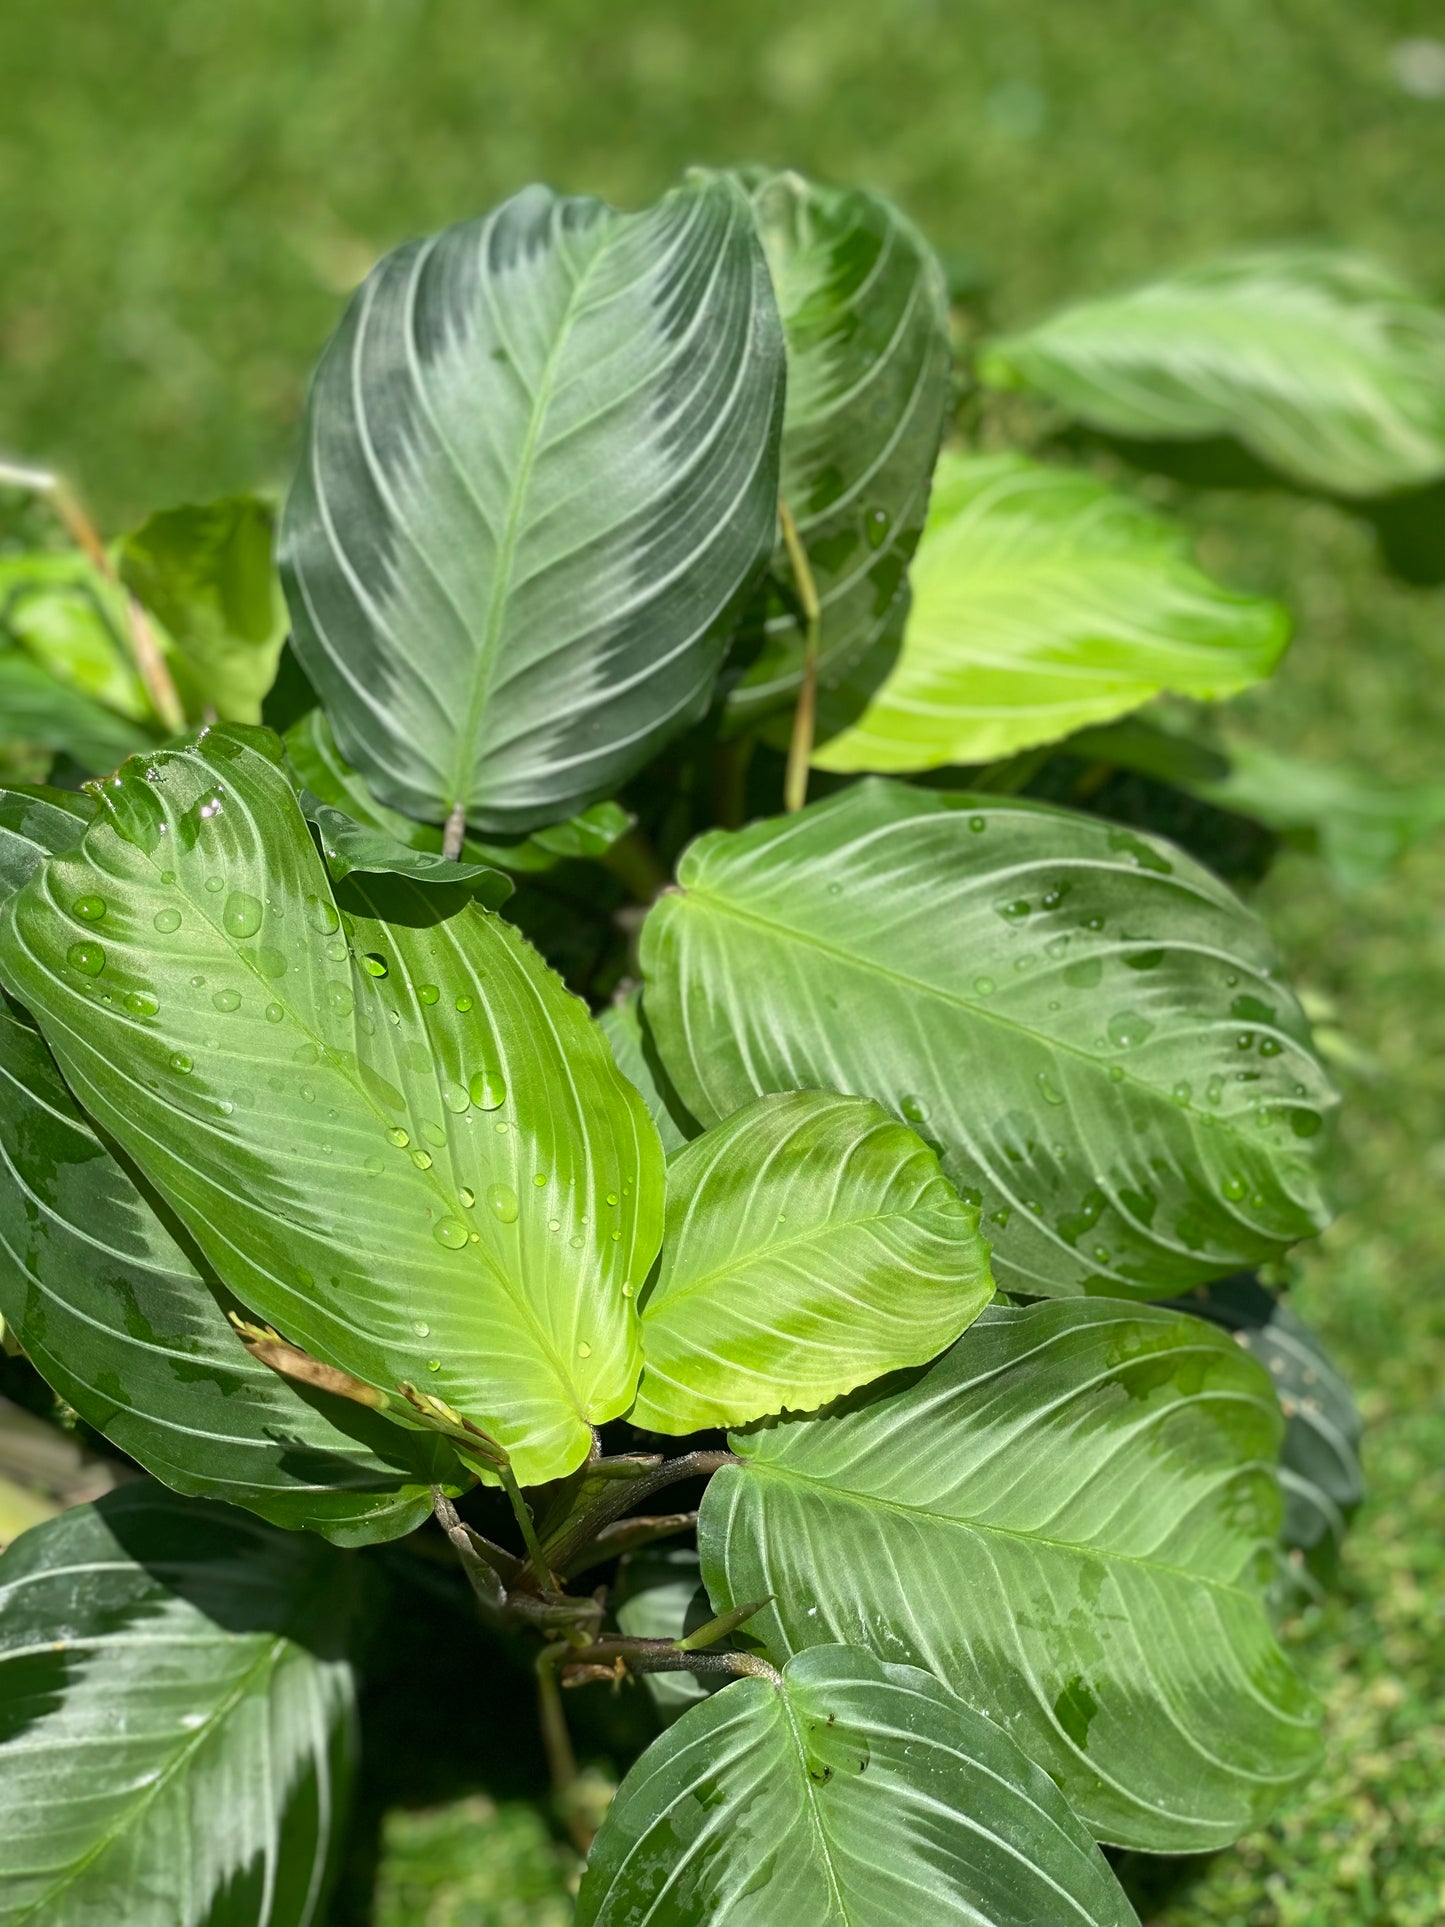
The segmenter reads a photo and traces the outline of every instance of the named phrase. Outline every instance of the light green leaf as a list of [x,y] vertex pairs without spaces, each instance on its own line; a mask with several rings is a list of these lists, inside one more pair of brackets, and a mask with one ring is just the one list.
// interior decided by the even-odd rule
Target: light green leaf
[[[302,790],[303,809],[314,822],[320,805],[342,812],[364,828],[383,833],[409,850],[425,855],[441,855],[443,834],[436,825],[419,822],[378,802],[360,775],[343,758],[322,710],[311,709],[286,731],[286,757]],[[627,831],[636,819],[616,801],[603,801],[568,820],[522,837],[507,839],[465,837],[462,848],[462,860],[476,864],[498,866],[514,873],[543,873],[563,861],[602,857]]]
[[1116,296],[1084,303],[985,348],[979,374],[991,386],[1035,389],[1094,427],[1126,436],[1171,438],[1231,435],[1300,484],[1361,496],[1419,484],[1445,473],[1445,316],[1392,274],[1366,260],[1322,249],[1280,250],[1231,257]]
[[1109,1868],[1052,1784],[995,1725],[955,1700],[924,1672],[830,1644],[793,1658],[779,1679],[743,1679],[688,1712],[648,1750],[625,1780],[595,1842],[579,1896],[578,1927],[619,1927],[644,1920],[654,1927],[890,1927],[927,1921],[930,1927],[1137,1927],[1135,1916]]
[[925,1666],[966,1701],[1003,1725],[1101,1839],[1153,1851],[1189,1853],[1223,1845],[1260,1822],[1318,1757],[1317,1706],[1277,1648],[1263,1601],[1282,1507],[1273,1471],[1282,1426],[1267,1375],[1224,1332],[1170,1310],[1097,1301],[989,1310],[944,1358],[901,1389],[863,1395],[826,1417],[775,1423],[731,1440],[744,1462],[714,1475],[698,1527],[705,1579],[717,1608],[772,1592],[775,1602],[749,1623],[774,1660],[836,1639]]
[[143,752],[152,740],[148,731],[53,675],[18,649],[0,649],[0,728],[6,741],[27,742],[70,757],[85,770],[107,772],[127,756]]
[[34,1013],[75,1094],[181,1217],[224,1283],[295,1345],[385,1391],[415,1381],[508,1447],[523,1484],[558,1478],[586,1457],[592,1427],[630,1405],[640,1364],[635,1310],[626,1293],[643,1282],[660,1238],[662,1153],[642,1102],[620,1076],[589,1017],[514,930],[465,896],[397,877],[349,879],[335,898],[270,737],[232,725],[124,771],[101,791],[106,808],[75,855],[50,860],[0,916],[0,973]]
[[1328,1221],[1323,1171],[1335,1098],[1266,933],[1225,886],[1172,845],[1098,820],[1009,799],[945,795],[872,780],[793,816],[702,837],[682,857],[678,891],[661,897],[643,928],[644,1005],[663,1062],[691,1112],[709,1125],[761,1092],[823,1087],[872,1096],[940,1146],[945,1174],[981,1208],[999,1286],[1028,1293],[1163,1296],[1270,1256]]
[[342,1545],[372,1543],[409,1533],[429,1516],[434,1483],[455,1494],[471,1482],[448,1446],[435,1435],[399,1426],[347,1400],[303,1389],[250,1358],[227,1320],[228,1309],[245,1313],[178,1233],[131,1170],[103,1143],[77,1108],[41,1038],[0,1001],[0,1313],[38,1371],[87,1423],[176,1491],[242,1505],[281,1526],[310,1526]]
[[656,1126],[665,1153],[671,1155],[699,1133],[696,1121],[688,1117],[656,1058],[656,1052],[642,1014],[640,994],[635,987],[598,1013],[596,1021],[606,1036],[620,1071],[640,1093]]
[[833,770],[905,771],[987,762],[1137,708],[1165,690],[1210,699],[1229,695],[1271,673],[1289,637],[1288,617],[1278,605],[1223,590],[1191,564],[1182,531],[1087,475],[1006,456],[949,456],[940,463],[929,522],[912,570],[912,599],[900,653],[881,684],[873,664],[864,664],[857,689],[844,688],[821,708],[820,730],[829,736],[813,754],[817,766]]
[[342,1828],[355,1750],[355,1682],[345,1654],[359,1599],[359,1574],[347,1559],[310,1536],[278,1533],[227,1508],[181,1499],[140,1481],[25,1533],[0,1560],[0,1790],[7,1821],[0,1839],[0,1921],[7,1927],[220,1927],[220,1922],[265,1922],[267,1927],[311,1927],[322,1920],[330,1862]]
[[117,545],[116,558],[121,578],[164,628],[170,643],[169,665],[190,716],[209,714],[250,723],[260,722],[262,699],[272,686],[287,628],[287,614],[273,562],[274,514],[270,504],[252,495],[160,511]]
[[486,908],[497,909],[512,894],[513,886],[506,874],[485,864],[449,860],[440,852],[417,851],[383,831],[360,824],[344,812],[319,801],[310,791],[302,790],[297,798],[304,814],[317,828],[330,877],[338,883],[353,873],[402,875],[415,883],[462,887]]
[[[42,669],[70,689],[137,723],[149,715],[149,702],[126,643],[127,609],[123,591],[78,550],[34,552],[0,558],[0,636],[25,652]],[[14,730],[7,703],[0,707],[7,735]]]
[[887,1372],[922,1363],[948,1346],[982,1309],[994,1291],[976,1208],[961,1203],[932,1150],[871,1100],[802,1090],[749,1103],[675,1155],[669,1164],[663,1252],[642,1299],[643,1375],[631,1421],[648,1430],[675,1435],[743,1422],[785,1410],[811,1410]]
[[[824,688],[839,680],[881,636],[900,598],[923,521],[949,399],[950,357],[947,297],[941,270],[927,242],[894,206],[870,191],[824,187],[791,172],[762,177],[753,185],[752,202],[784,325],[788,366],[780,487],[809,560],[820,603],[819,676]],[[804,631],[798,593],[786,547],[780,538],[746,647],[753,658],[729,700],[730,713],[746,721],[786,701],[802,679]]]
[[737,615],[774,537],[783,374],[782,334],[746,195],[732,180],[697,179],[637,216],[530,187],[490,215],[392,253],[365,282],[326,353],[312,390],[304,458],[283,515],[282,565],[299,658],[324,702],[342,748],[385,803],[436,822],[460,805],[473,828],[516,832],[559,821],[611,791],[704,710]]

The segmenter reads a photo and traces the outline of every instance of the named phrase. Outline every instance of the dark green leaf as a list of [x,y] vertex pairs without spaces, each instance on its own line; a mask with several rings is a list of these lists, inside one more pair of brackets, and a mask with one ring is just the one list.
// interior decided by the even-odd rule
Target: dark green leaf
[[274,514],[270,504],[252,495],[160,511],[117,545],[116,559],[122,579],[167,632],[169,664],[189,714],[259,723],[262,701],[272,684],[287,629],[286,611],[273,561]]
[[[784,325],[788,367],[780,491],[795,520],[820,600],[819,674],[825,688],[838,680],[880,638],[905,587],[908,565],[922,529],[949,397],[950,358],[947,301],[942,274],[928,243],[893,205],[869,191],[823,187],[792,172],[764,177],[753,186],[752,201]],[[787,699],[801,681],[804,635],[798,592],[784,542],[778,541],[758,618],[754,658],[729,700],[733,715],[749,719]]]
[[298,652],[348,755],[385,803],[437,822],[460,805],[474,828],[515,832],[558,821],[606,795],[703,710],[739,609],[774,538],[783,372],[782,334],[746,195],[733,181],[697,179],[637,216],[529,187],[491,215],[392,253],[365,282],[324,358],[311,395],[305,454],[283,517],[282,562]]
[[926,1666],[960,1696],[1004,1725],[1101,1839],[1161,1852],[1204,1851],[1256,1826],[1318,1757],[1317,1707],[1276,1646],[1263,1601],[1282,1507],[1273,1471],[1282,1425],[1266,1374],[1224,1332],[1170,1310],[1096,1301],[989,1310],[943,1359],[900,1389],[860,1395],[839,1413],[769,1425],[731,1441],[745,1462],[716,1474],[704,1499],[699,1534],[708,1589],[718,1609],[771,1591],[776,1602],[749,1624],[775,1660],[835,1639]]
[[702,838],[682,858],[679,891],[663,897],[647,918],[642,943],[646,1010],[662,1059],[690,1110],[707,1125],[763,1092],[822,1086],[869,1094],[941,1146],[944,1171],[982,1211],[1001,1287],[1056,1296],[1085,1290],[1160,1297],[1274,1255],[1328,1221],[1322,1174],[1335,1099],[1266,933],[1222,884],[1172,845],[1094,819],[1007,799],[945,795],[873,780],[796,815]]
[[394,877],[349,879],[338,904],[270,737],[232,725],[124,771],[101,791],[106,809],[74,856],[50,859],[0,917],[0,970],[40,1023],[77,1097],[179,1214],[224,1283],[294,1344],[383,1391],[414,1381],[501,1440],[525,1484],[561,1477],[587,1454],[591,1428],[630,1405],[641,1360],[632,1292],[647,1275],[661,1230],[662,1152],[642,1102],[616,1071],[595,1026],[513,929],[456,891]]
[[928,1146],[871,1100],[805,1091],[758,1099],[678,1152],[669,1163],[664,1241],[659,1268],[643,1295],[642,1335],[644,1370],[631,1420],[646,1430],[679,1435],[742,1422],[785,1410],[811,1410],[887,1372],[922,1363],[948,1346],[986,1305],[994,1290],[976,1208],[962,1204]]
[[939,466],[929,523],[912,569],[912,597],[900,652],[882,682],[872,662],[861,665],[857,690],[846,687],[820,711],[820,732],[836,731],[815,752],[814,763],[829,770],[903,772],[994,760],[1141,706],[1165,690],[1199,698],[1226,697],[1271,673],[1289,637],[1289,618],[1279,605],[1224,590],[1193,565],[1182,530],[1088,476],[1011,457],[947,455]]
[[1095,427],[1126,436],[1167,438],[1231,435],[1298,482],[1351,495],[1371,494],[1429,481],[1445,472],[1445,315],[1374,263],[1318,248],[1245,254],[1178,274],[1119,296],[1090,301],[987,347],[979,367],[986,383],[1037,390]]
[[358,1594],[358,1574],[344,1557],[308,1536],[278,1533],[229,1509],[179,1499],[147,1483],[130,1485],[25,1534],[0,1560],[0,1788],[7,1820],[0,1841],[0,1919],[9,1927],[90,1927],[123,1920],[126,1927],[310,1927],[321,1920],[331,1854],[342,1823],[355,1743],[354,1682],[345,1652]]
[[303,812],[317,829],[330,876],[338,883],[353,873],[402,875],[415,883],[462,887],[486,908],[497,909],[512,894],[513,885],[505,873],[484,864],[449,860],[440,852],[417,851],[384,831],[366,827],[336,808],[319,801],[311,792],[302,789],[298,799]]
[[1108,1867],[1053,1785],[994,1724],[960,1703],[924,1672],[830,1644],[795,1657],[778,1680],[746,1678],[688,1711],[644,1755],[623,1784],[594,1844],[579,1898],[578,1927],[701,1927],[922,1927],[1136,1927],[1134,1914]]

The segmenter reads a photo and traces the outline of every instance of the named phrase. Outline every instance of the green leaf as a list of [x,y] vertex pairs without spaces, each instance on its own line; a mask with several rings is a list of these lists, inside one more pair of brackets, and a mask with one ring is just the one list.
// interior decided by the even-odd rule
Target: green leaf
[[38,786],[22,789],[0,790],[0,901],[22,885],[50,854],[68,850],[80,841],[87,824],[93,819],[99,806],[91,795]]
[[863,1395],[823,1418],[776,1423],[731,1440],[744,1463],[716,1474],[704,1498],[699,1533],[705,1579],[716,1607],[773,1592],[776,1601],[749,1624],[777,1663],[799,1650],[839,1639],[926,1666],[963,1699],[1005,1726],[1100,1838],[1157,1852],[1216,1848],[1257,1824],[1317,1759],[1317,1707],[1276,1646],[1263,1600],[1281,1508],[1273,1471],[1282,1425],[1266,1374],[1224,1332],[1170,1310],[1097,1301],[989,1310],[946,1356],[902,1388]]
[[[698,1555],[691,1547],[672,1546],[633,1553],[621,1562],[611,1599],[619,1629],[630,1637],[680,1639],[706,1625],[715,1616],[701,1579]],[[669,1720],[719,1686],[721,1676],[680,1671],[642,1674],[643,1681],[658,1712]]]
[[958,1927],[1136,1927],[1135,1916],[1109,1868],[1052,1784],[992,1722],[958,1702],[923,1671],[829,1644],[792,1659],[779,1679],[745,1678],[687,1712],[647,1752],[624,1781],[594,1844],[579,1896],[578,1927],[617,1927],[644,1920],[656,1927],[776,1927],[897,1927],[903,1922],[958,1923]]
[[5,740],[29,742],[68,756],[84,769],[96,772],[108,771],[127,756],[144,752],[152,739],[148,731],[54,676],[21,651],[0,649],[0,722]]
[[336,899],[269,736],[232,725],[124,770],[101,791],[106,808],[75,855],[50,860],[0,916],[0,972],[35,1015],[79,1100],[178,1213],[225,1284],[296,1346],[384,1391],[414,1381],[511,1449],[523,1484],[558,1478],[586,1457],[595,1425],[628,1409],[641,1363],[632,1291],[643,1282],[660,1238],[662,1153],[642,1102],[616,1071],[592,1021],[512,928],[457,891],[394,877],[349,879]]
[[682,857],[678,891],[661,898],[643,926],[645,1007],[663,1062],[690,1110],[708,1125],[762,1092],[825,1086],[872,1096],[940,1146],[944,1173],[982,1210],[1000,1288],[1030,1293],[1163,1296],[1271,1256],[1328,1221],[1322,1178],[1334,1096],[1266,933],[1225,886],[1172,845],[1090,818],[1009,799],[947,795],[871,780],[796,815],[701,838]]
[[675,1435],[738,1423],[785,1410],[811,1410],[887,1372],[923,1363],[948,1346],[981,1311],[994,1291],[976,1208],[961,1203],[932,1150],[871,1100],[803,1090],[750,1103],[676,1154],[669,1165],[664,1240],[659,1269],[642,1296],[644,1371],[631,1421],[647,1430]]
[[[35,552],[0,558],[0,634],[66,687],[136,722],[149,716],[149,704],[126,641],[128,614],[123,591],[78,550]],[[8,734],[13,727],[6,705],[0,707]]]
[[980,361],[981,378],[994,386],[1032,388],[1096,428],[1126,436],[1175,438],[1230,435],[1304,486],[1361,496],[1427,482],[1445,473],[1445,316],[1392,274],[1366,260],[1322,249],[1278,250],[1231,257],[1110,298],[1087,302],[986,347]]
[[670,1155],[698,1135],[699,1126],[686,1112],[656,1057],[656,1051],[642,1012],[640,992],[634,987],[599,1013],[596,1020],[608,1040],[619,1070],[640,1093],[656,1126],[665,1153]]
[[610,792],[703,711],[737,615],[774,537],[783,374],[782,334],[746,195],[734,181],[698,178],[637,216],[530,187],[493,213],[392,253],[367,279],[326,353],[311,393],[305,454],[283,517],[282,565],[297,651],[347,754],[385,803],[437,821],[459,805],[474,828],[515,832],[561,820]]
[[298,800],[304,815],[316,826],[330,877],[338,883],[353,873],[401,875],[416,883],[463,887],[485,908],[496,909],[512,894],[512,882],[503,872],[484,864],[449,860],[441,852],[417,851],[383,831],[366,827],[338,809],[319,801],[310,791],[301,790]]
[[[286,755],[302,791],[303,809],[314,822],[322,805],[338,810],[364,828],[381,832],[415,853],[440,856],[443,832],[433,824],[421,823],[378,802],[362,778],[343,758],[322,710],[312,708],[285,732]],[[462,848],[463,860],[477,864],[498,866],[515,873],[544,873],[564,861],[602,857],[627,831],[636,819],[616,801],[603,801],[568,820],[520,838],[505,839],[465,837]]]
[[1279,1473],[1285,1501],[1280,1541],[1310,1576],[1315,1593],[1333,1584],[1338,1575],[1339,1555],[1352,1515],[1366,1496],[1360,1455],[1362,1425],[1348,1386],[1318,1338],[1288,1305],[1250,1276],[1222,1280],[1194,1298],[1187,1309],[1226,1328],[1269,1372],[1286,1421]]
[[[904,590],[908,566],[920,534],[949,401],[950,357],[947,297],[941,270],[926,241],[902,214],[879,194],[821,186],[791,172],[757,180],[751,198],[783,320],[788,367],[780,488],[806,552],[820,602],[819,675],[824,688],[836,682],[881,637]],[[779,539],[750,636],[752,660],[728,702],[733,715],[748,720],[786,701],[802,680],[804,633],[798,591],[785,544]]]
[[275,1532],[228,1509],[181,1500],[143,1481],[27,1532],[0,1560],[0,1789],[7,1819],[0,1841],[0,1921],[9,1927],[83,1927],[123,1919],[126,1927],[219,1927],[220,1922],[265,1921],[268,1927],[311,1927],[322,1919],[330,1860],[341,1829],[355,1748],[355,1685],[345,1652],[358,1597],[358,1572],[343,1556],[310,1537]]
[[831,734],[813,754],[817,766],[833,770],[909,771],[990,761],[1139,707],[1165,690],[1200,698],[1225,697],[1270,674],[1289,639],[1288,616],[1278,605],[1223,590],[1192,564],[1183,531],[1087,475],[1011,457],[950,455],[939,465],[929,523],[912,571],[912,601],[899,655],[880,684],[876,665],[864,663],[857,683],[821,706],[820,729]]
[[260,722],[261,702],[273,683],[287,628],[286,608],[273,562],[274,510],[258,496],[238,496],[159,512],[117,545],[116,560],[123,582],[164,627],[170,642],[169,665],[190,716],[210,713],[248,723]]
[[130,1168],[100,1139],[77,1108],[40,1036],[0,1001],[0,1313],[39,1372],[87,1423],[176,1491],[242,1505],[281,1526],[312,1527],[340,1544],[366,1544],[402,1536],[428,1518],[434,1483],[455,1494],[471,1482],[448,1446],[437,1436],[397,1425],[347,1400],[304,1389],[250,1358],[228,1321],[227,1310],[244,1311],[186,1245]]

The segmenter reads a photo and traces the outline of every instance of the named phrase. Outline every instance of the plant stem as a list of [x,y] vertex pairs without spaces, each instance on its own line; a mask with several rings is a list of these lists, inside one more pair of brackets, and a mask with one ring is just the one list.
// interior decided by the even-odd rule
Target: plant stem
[[170,734],[185,729],[185,713],[165,659],[144,610],[122,580],[95,525],[75,493],[63,479],[47,470],[0,468],[0,480],[12,480],[46,498],[69,535],[98,572],[119,591],[126,610],[125,639],[158,720]]
[[[589,1510],[570,1520],[549,1539],[547,1551],[554,1568],[566,1572],[576,1557],[626,1510],[668,1486],[692,1477],[707,1477],[725,1465],[737,1462],[732,1454],[722,1450],[699,1450],[668,1460],[659,1460],[634,1474],[612,1479]],[[597,1464],[588,1469],[597,1476]]]
[[714,813],[719,825],[727,829],[741,828],[746,819],[746,796],[747,776],[756,742],[755,734],[749,733],[717,745],[714,754]]
[[804,663],[788,754],[784,791],[785,810],[793,813],[806,804],[808,778],[816,725],[817,679],[821,611],[809,560],[787,503],[779,501],[779,519],[804,619]]
[[442,854],[445,860],[456,862],[460,859],[466,830],[466,818],[465,805],[460,801],[454,804],[447,817],[444,830]]
[[605,851],[599,861],[622,882],[636,903],[650,905],[670,881],[647,836],[639,827],[635,826]]
[[543,1650],[537,1661],[539,1718],[554,1796],[575,1849],[584,1859],[592,1845],[593,1832],[576,1803],[578,1766],[561,1700],[557,1674],[557,1660],[573,1650],[566,1642],[560,1642]]
[[552,1573],[538,1537],[531,1512],[510,1467],[499,1469],[497,1474],[511,1504],[519,1525],[528,1554],[528,1563],[535,1574],[539,1585],[546,1591],[555,1591]]

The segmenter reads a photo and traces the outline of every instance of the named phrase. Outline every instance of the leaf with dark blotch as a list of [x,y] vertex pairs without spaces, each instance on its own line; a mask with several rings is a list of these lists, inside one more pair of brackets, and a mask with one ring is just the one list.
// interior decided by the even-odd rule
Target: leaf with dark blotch
[[[947,300],[941,268],[926,241],[896,207],[872,191],[825,187],[788,171],[752,183],[752,202],[783,320],[788,367],[780,488],[808,560],[820,603],[819,678],[826,689],[846,673],[883,634],[906,587],[907,570],[923,525],[949,398],[950,351]],[[799,594],[786,546],[779,538],[759,602],[741,640],[747,667],[729,699],[730,715],[745,722],[789,700],[801,681],[805,635]]]
[[989,1310],[942,1360],[904,1385],[863,1394],[825,1416],[770,1424],[731,1440],[743,1463],[718,1472],[704,1497],[699,1532],[705,1578],[715,1607],[772,1593],[775,1603],[749,1623],[774,1660],[837,1639],[927,1667],[954,1692],[998,1722],[1055,1781],[1098,1838],[1156,1852],[1193,1852],[1223,1845],[1258,1824],[1318,1758],[1318,1708],[1276,1645],[1264,1601],[1282,1505],[1273,1471],[1282,1425],[1266,1374],[1222,1331],[1166,1309],[1092,1301]]
[[510,1448],[523,1484],[558,1478],[587,1456],[594,1425],[627,1410],[640,1366],[635,1303],[661,1233],[662,1151],[641,1100],[618,1074],[597,1028],[513,929],[457,890],[357,875],[334,894],[270,735],[232,724],[124,770],[100,792],[106,807],[76,854],[51,859],[0,915],[0,974],[33,1012],[79,1100],[180,1216],[226,1287],[293,1345],[386,1392],[412,1381]]
[[793,816],[702,837],[682,856],[679,885],[652,908],[641,938],[647,1015],[662,1060],[690,1111],[710,1125],[762,1092],[821,1087],[870,1095],[940,1148],[944,1172],[981,1210],[1000,1288],[1053,1296],[1081,1292],[1163,1297],[1272,1256],[1327,1223],[1327,1124],[1337,1102],[1266,932],[1226,887],[1172,844],[1092,818],[1011,799],[935,793],[874,779]]
[[0,1794],[7,1819],[0,1841],[0,1920],[12,1926],[85,1927],[124,1920],[126,1927],[216,1927],[221,1921],[316,1927],[323,1917],[330,1864],[341,1833],[355,1754],[355,1684],[347,1653],[362,1577],[344,1556],[308,1535],[279,1533],[228,1508],[183,1500],[143,1481],[25,1533],[0,1560]]
[[871,1100],[806,1091],[758,1099],[698,1138],[669,1163],[667,1208],[660,1267],[642,1297],[643,1375],[631,1421],[646,1430],[681,1435],[789,1410],[812,1410],[885,1373],[923,1363],[950,1344],[988,1302],[994,1290],[976,1208],[961,1202],[928,1146]]
[[531,186],[489,215],[396,250],[368,276],[326,352],[312,388],[303,458],[283,514],[282,567],[298,656],[322,699],[343,750],[386,804],[438,823],[459,806],[474,829],[515,833],[558,822],[610,793],[706,708],[725,646],[774,537],[783,378],[782,332],[746,195],[735,181],[697,178],[638,215]]
[[579,1897],[578,1927],[618,1927],[643,1920],[656,1927],[844,1927],[1040,1927],[1138,1927],[1133,1911],[1103,1858],[1047,1776],[1027,1760],[1006,1734],[914,1666],[883,1663],[867,1653],[826,1644],[790,1660],[779,1679],[743,1679],[690,1709],[643,1755],[622,1784],[593,1847]]

